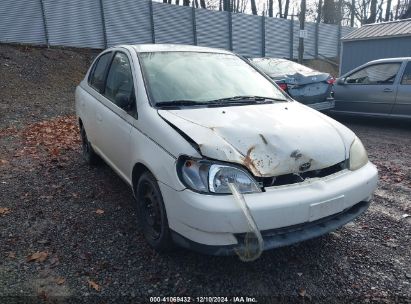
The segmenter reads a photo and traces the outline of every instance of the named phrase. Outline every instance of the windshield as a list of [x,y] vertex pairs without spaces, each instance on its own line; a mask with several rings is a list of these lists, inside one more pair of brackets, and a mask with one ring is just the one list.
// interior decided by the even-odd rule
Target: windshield
[[271,77],[275,76],[286,75],[293,75],[298,73],[303,75],[310,74],[314,73],[315,71],[305,66],[288,60],[282,59],[277,59],[264,58],[260,59],[255,59],[251,61],[265,73],[271,76]]
[[[239,102],[238,96],[247,97],[257,96],[260,98],[267,98],[277,100],[286,100],[285,95],[274,85],[251,66],[235,55],[214,53],[186,52],[149,52],[140,54],[141,63],[145,78],[146,86],[149,92],[151,100],[156,104],[163,104],[179,101],[183,101],[202,104],[218,100],[222,103],[229,103],[231,98],[237,97],[236,101]],[[244,98],[244,102],[250,102],[250,99]]]

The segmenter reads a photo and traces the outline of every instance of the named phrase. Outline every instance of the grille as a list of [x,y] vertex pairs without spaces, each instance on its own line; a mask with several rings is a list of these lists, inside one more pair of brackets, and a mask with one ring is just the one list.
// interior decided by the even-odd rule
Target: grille
[[266,187],[278,186],[285,185],[293,184],[302,182],[308,178],[320,178],[328,176],[343,170],[347,168],[347,161],[344,161],[322,169],[307,171],[303,172],[293,173],[271,177],[256,178],[259,183]]

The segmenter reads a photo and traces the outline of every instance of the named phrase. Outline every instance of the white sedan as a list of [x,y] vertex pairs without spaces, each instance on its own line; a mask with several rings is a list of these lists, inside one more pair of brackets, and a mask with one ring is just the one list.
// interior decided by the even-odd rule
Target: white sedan
[[366,210],[377,184],[377,169],[369,160],[361,142],[352,131],[334,120],[291,99],[270,78],[254,68],[245,60],[229,51],[192,46],[174,45],[122,45],[105,50],[94,61],[84,79],[76,89],[76,110],[81,131],[84,158],[93,165],[101,158],[129,184],[136,198],[139,220],[148,243],[157,250],[169,250],[174,244],[215,255],[239,254],[245,261],[255,259],[265,250],[287,245],[322,235],[351,221]]

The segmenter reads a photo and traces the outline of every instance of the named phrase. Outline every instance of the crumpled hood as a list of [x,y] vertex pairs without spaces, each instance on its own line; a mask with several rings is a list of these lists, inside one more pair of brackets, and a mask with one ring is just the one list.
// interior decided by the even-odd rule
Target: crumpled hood
[[348,149],[355,136],[350,130],[326,116],[314,110],[295,102],[283,103],[226,107],[171,110],[159,110],[158,112],[161,117],[179,129],[196,142],[203,156],[218,160],[237,163],[245,166],[256,176],[275,176],[284,174],[300,172],[303,164],[310,163],[309,170],[321,169],[338,163],[348,158]]

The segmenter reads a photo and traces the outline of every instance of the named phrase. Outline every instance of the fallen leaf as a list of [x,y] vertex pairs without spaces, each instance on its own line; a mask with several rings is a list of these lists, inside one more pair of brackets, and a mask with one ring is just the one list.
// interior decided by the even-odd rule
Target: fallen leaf
[[64,283],[65,283],[65,279],[63,277],[59,277],[56,281],[56,284],[61,285]]
[[100,291],[101,288],[100,287],[97,283],[91,280],[89,280],[87,281],[90,288],[92,288],[97,291]]
[[16,253],[14,252],[9,252],[8,257],[10,258],[14,258],[12,259],[16,258]]
[[97,214],[104,214],[104,210],[100,209],[98,209],[94,212]]
[[27,262],[35,261],[38,262],[43,262],[47,259],[48,255],[48,253],[43,251],[41,252],[38,251],[28,256],[26,260],[27,260]]
[[9,163],[9,161],[2,159],[0,159],[0,165],[5,165]]
[[404,214],[403,213],[402,218],[407,218],[411,216],[410,214]]
[[306,295],[306,290],[303,288],[299,288],[298,291],[298,293],[301,297],[305,297]]
[[5,208],[0,207],[0,215],[4,216],[5,215],[10,213],[10,209],[5,207]]

